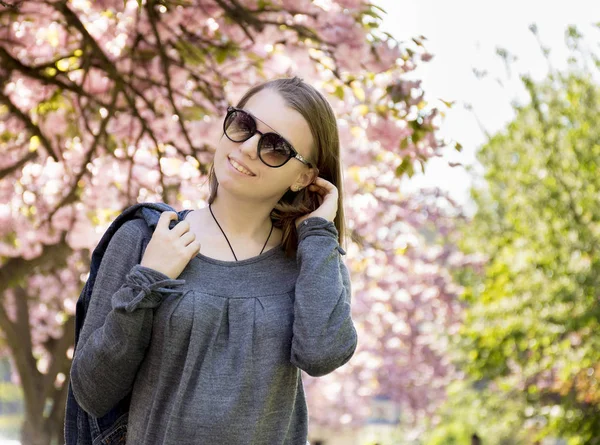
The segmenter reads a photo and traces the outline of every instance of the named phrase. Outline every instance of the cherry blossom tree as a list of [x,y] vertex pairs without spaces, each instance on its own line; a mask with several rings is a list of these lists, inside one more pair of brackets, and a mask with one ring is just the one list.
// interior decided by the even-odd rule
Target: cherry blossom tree
[[[306,377],[311,406],[329,405],[331,415],[313,420],[336,425],[358,422],[367,414],[359,411],[351,392],[363,398],[381,391],[421,413],[440,396],[445,381],[452,375],[434,332],[451,327],[458,312],[455,287],[444,269],[463,260],[452,255],[452,249],[426,243],[428,234],[450,230],[450,216],[437,207],[444,198],[433,193],[417,199],[399,195],[399,180],[448,147],[435,136],[443,112],[427,102],[419,81],[407,75],[429,58],[422,35],[402,44],[378,28],[384,11],[365,0],[95,0],[17,0],[0,4],[0,316],[0,353],[10,357],[14,371],[13,381],[22,386],[25,409],[22,442],[26,444],[48,444],[54,438],[61,442],[66,391],[73,350],[75,304],[88,274],[91,252],[110,223],[123,209],[139,201],[160,201],[187,207],[207,199],[206,176],[227,105],[238,99],[249,86],[268,78],[299,75],[327,94],[339,118],[345,175],[344,190],[351,241],[347,262],[353,276],[355,316],[362,340],[352,364],[315,383]],[[338,395],[348,398],[341,411],[333,409]],[[344,387],[338,391],[328,384],[331,378]]]

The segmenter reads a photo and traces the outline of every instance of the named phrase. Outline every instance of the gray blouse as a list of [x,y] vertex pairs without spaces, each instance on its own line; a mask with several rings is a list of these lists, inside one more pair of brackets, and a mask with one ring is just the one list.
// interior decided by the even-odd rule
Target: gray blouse
[[70,372],[74,396],[82,408],[99,418],[131,391],[132,395],[126,444],[196,445],[201,444],[256,445],[306,445],[308,433],[308,412],[300,370],[311,376],[323,376],[348,362],[357,347],[357,334],[351,315],[351,286],[348,271],[340,256],[346,252],[338,245],[335,223],[320,217],[309,217],[298,228],[298,250],[295,259],[285,258],[283,247],[279,246],[254,257],[237,261],[224,261],[197,254],[175,281],[155,270],[138,264],[142,251],[142,235],[146,229],[144,220],[137,219],[125,222],[112,237],[101,264]]

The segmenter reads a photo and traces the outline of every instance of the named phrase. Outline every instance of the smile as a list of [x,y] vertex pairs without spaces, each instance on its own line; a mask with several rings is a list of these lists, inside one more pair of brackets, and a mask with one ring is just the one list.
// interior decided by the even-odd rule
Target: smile
[[243,174],[247,176],[255,176],[255,175],[228,157],[228,162],[231,167],[238,172]]

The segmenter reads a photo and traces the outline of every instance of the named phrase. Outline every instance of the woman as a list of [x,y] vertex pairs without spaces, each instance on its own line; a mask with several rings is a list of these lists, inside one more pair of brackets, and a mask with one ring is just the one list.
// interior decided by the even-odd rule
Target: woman
[[229,107],[210,171],[209,207],[189,211],[181,222],[169,230],[169,221],[177,216],[172,212],[163,212],[147,248],[142,249],[143,220],[126,221],[112,237],[100,267],[71,370],[73,392],[79,405],[98,418],[131,391],[127,444],[306,445],[308,433],[308,413],[300,370],[312,376],[326,375],[350,360],[357,346],[357,335],[351,316],[351,287],[347,268],[342,261],[343,203],[337,188],[341,185],[338,130],[331,106],[313,87],[298,78],[273,80],[251,88],[235,107]]

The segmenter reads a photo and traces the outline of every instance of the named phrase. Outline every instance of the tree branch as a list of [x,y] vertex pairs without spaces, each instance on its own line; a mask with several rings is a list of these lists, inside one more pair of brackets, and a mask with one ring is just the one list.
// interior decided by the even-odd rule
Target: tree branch
[[10,175],[14,172],[22,168],[27,163],[36,159],[40,154],[36,151],[28,151],[26,155],[22,158],[13,164],[5,168],[0,170],[0,180],[1,180]]
[[[0,102],[6,105],[11,113],[17,117],[33,135],[38,137],[41,143],[45,148],[49,156],[53,158],[55,162],[59,162],[58,156],[54,153],[50,142],[41,131],[37,125],[33,123],[29,116],[21,111],[10,99],[4,92],[0,90]],[[2,49],[0,48],[0,53]]]
[[164,74],[168,97],[175,114],[179,117],[178,122],[183,134],[191,149],[193,149],[193,144],[186,128],[180,112],[176,104],[174,99],[169,70],[169,62],[157,28],[157,19],[155,10],[154,10],[149,1],[146,6],[150,23],[157,43],[161,60],[162,69]]
[[78,183],[88,172],[85,167],[91,160],[98,146],[100,138],[106,133],[106,129],[108,122],[114,113],[114,107],[116,103],[119,92],[119,89],[116,85],[113,90],[113,93],[110,105],[106,116],[102,119],[99,130],[95,136],[92,144],[81,164],[80,169],[74,178],[73,184],[70,190],[63,198],[54,209],[50,211],[46,217],[42,220],[42,224],[47,224],[61,207],[77,200],[77,195]]
[[95,102],[101,106],[106,107],[107,105],[95,97],[95,96],[88,93],[80,86],[73,82],[66,83],[55,76],[48,76],[42,72],[45,66],[46,65],[41,65],[38,67],[32,67],[25,65],[20,61],[12,56],[10,53],[0,46],[0,60],[4,63],[4,68],[21,72],[24,75],[30,78],[35,79],[46,85],[53,85],[67,91],[71,91],[78,95],[83,96]]
[[[26,260],[21,257],[13,257],[6,259],[0,268],[0,289],[8,289],[16,286],[26,277],[32,274],[32,271],[39,269],[45,269],[49,266],[53,266],[64,265],[66,259],[72,252],[72,250],[66,241],[66,236],[68,232],[62,232],[60,240],[56,244],[48,245],[43,245],[42,251],[40,255],[34,258]],[[0,293],[0,297],[4,294]]]
[[17,0],[13,3],[9,3],[5,1],[1,0],[0,1],[0,5],[11,9],[18,9],[20,6],[24,1],[25,0]]

